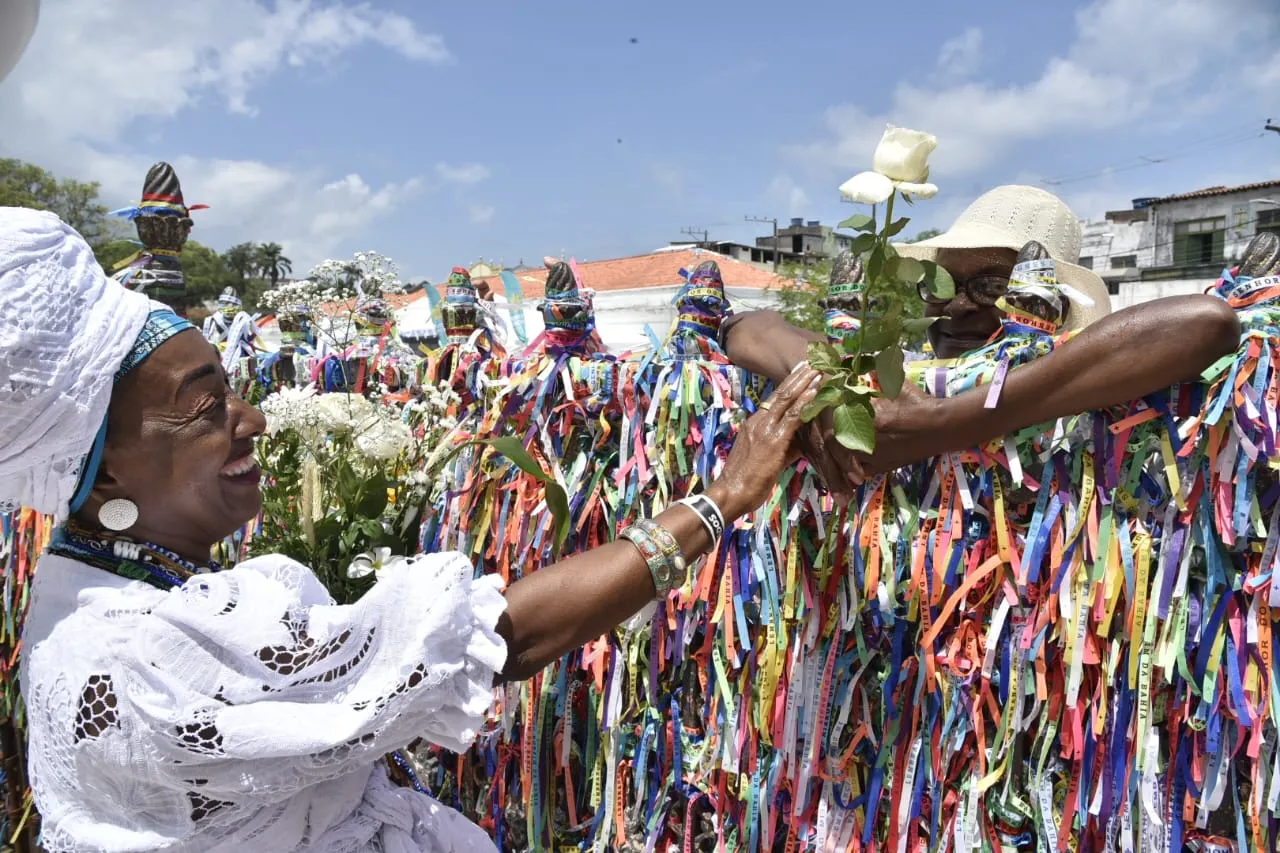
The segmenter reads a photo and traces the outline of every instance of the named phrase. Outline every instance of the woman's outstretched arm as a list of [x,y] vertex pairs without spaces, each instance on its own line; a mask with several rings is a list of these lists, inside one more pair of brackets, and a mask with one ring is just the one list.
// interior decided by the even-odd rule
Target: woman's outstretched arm
[[[567,559],[532,574],[512,584],[506,594],[508,607],[496,630],[508,643],[507,663],[498,678],[503,682],[531,677],[557,658],[614,628],[655,599],[655,584],[645,560],[631,542],[617,541]],[[794,439],[801,424],[800,411],[815,395],[821,375],[806,368],[789,375],[765,406],[744,424],[719,478],[705,490],[729,523],[764,503],[774,488],[781,472],[797,458]],[[713,541],[694,510],[676,504],[653,519],[672,534],[689,564],[712,549]]]

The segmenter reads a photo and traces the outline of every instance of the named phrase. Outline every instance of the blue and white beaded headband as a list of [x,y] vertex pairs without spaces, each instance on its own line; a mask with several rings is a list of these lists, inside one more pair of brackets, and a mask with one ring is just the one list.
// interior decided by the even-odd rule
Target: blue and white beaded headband
[[[138,337],[113,378],[116,383],[143,362],[163,344],[176,335],[194,327],[186,320],[166,307],[151,311]],[[105,417],[82,468],[76,491],[70,503],[70,510],[73,514],[83,507],[90,494],[99,469],[107,431],[107,417]]]

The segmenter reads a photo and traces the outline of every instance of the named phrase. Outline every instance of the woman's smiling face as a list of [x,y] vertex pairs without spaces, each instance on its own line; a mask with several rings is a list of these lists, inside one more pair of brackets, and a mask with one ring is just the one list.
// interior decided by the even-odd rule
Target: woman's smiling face
[[207,559],[208,548],[252,519],[261,510],[260,470],[254,458],[254,441],[266,429],[264,416],[230,390],[218,352],[194,329],[182,332],[160,346],[145,361],[116,384],[110,404],[106,444],[93,495],[81,517],[96,520],[98,506],[112,498],[127,498],[138,506],[139,520],[127,533],[134,538],[156,542],[193,559]]

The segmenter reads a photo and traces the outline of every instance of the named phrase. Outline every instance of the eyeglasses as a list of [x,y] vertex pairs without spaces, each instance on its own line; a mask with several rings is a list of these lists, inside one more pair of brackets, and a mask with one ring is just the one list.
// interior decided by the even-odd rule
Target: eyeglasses
[[[983,307],[991,307],[1009,291],[1009,275],[983,274],[971,278],[963,282],[956,282],[956,295],[963,291],[974,304]],[[933,305],[946,305],[953,299],[938,297],[930,291],[927,282],[923,281],[918,285],[918,292],[922,300]]]

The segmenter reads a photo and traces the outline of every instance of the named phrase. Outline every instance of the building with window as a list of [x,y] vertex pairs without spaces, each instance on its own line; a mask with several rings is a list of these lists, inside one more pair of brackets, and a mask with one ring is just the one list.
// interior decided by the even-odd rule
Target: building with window
[[776,243],[772,235],[755,239],[756,247],[767,250],[776,250],[785,256],[789,255],[798,259],[808,258],[813,259],[832,258],[851,247],[855,238],[854,235],[841,234],[815,220],[806,221],[802,218],[792,218],[789,225],[778,230]]
[[1142,267],[1152,265],[1151,241],[1148,235],[1150,210],[1136,205],[1133,210],[1109,211],[1101,221],[1081,220],[1082,236],[1080,264],[1095,271],[1106,282],[1113,299],[1121,294],[1122,286],[1140,280]]
[[1102,221],[1082,221],[1081,263],[1094,269],[1108,284],[1114,307],[1120,308],[1167,296],[1201,293],[1215,283],[1224,268],[1238,261],[1249,241],[1260,231],[1280,232],[1280,179],[1232,187],[1219,186],[1163,197],[1134,199],[1132,210],[1108,212]]
[[1225,267],[1238,261],[1250,240],[1260,231],[1280,231],[1280,179],[1232,187],[1214,187],[1152,200],[1149,205],[1150,213],[1149,230],[1152,248],[1152,264],[1141,271],[1141,279],[1126,305],[1163,296],[1203,292],[1216,281]]

